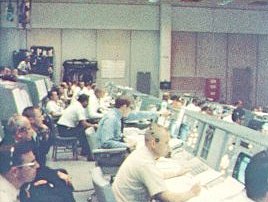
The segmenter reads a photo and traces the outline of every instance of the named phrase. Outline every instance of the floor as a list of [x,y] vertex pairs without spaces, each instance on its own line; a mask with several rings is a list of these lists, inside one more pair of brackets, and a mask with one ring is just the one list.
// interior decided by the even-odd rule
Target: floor
[[[73,185],[75,189],[74,196],[76,200],[76,202],[87,202],[93,192],[94,192],[91,177],[91,171],[95,166],[95,162],[91,161],[87,161],[85,157],[79,156],[78,160],[72,160],[70,152],[69,154],[59,154],[58,156],[60,159],[56,161],[53,161],[51,157],[51,153],[50,152],[47,156],[47,166],[48,166],[52,168],[63,168],[67,170],[72,180]],[[96,198],[93,196],[91,201],[93,202],[97,202]]]

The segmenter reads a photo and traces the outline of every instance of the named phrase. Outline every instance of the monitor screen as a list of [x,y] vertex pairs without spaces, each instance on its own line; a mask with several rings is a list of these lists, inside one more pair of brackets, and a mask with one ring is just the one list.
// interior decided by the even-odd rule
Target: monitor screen
[[240,182],[244,184],[245,182],[245,171],[248,164],[250,162],[251,156],[248,155],[244,153],[240,153],[238,156],[234,169],[233,173],[233,177],[239,181]]
[[37,80],[35,81],[36,87],[38,92],[39,100],[40,101],[47,96],[47,90],[46,85],[44,79],[39,79],[41,80]]
[[23,112],[24,108],[25,108],[32,105],[32,102],[26,90],[24,89],[17,88],[12,91],[12,92],[14,99],[17,110],[17,113],[21,114]]
[[170,136],[173,138],[179,138],[179,132],[181,123],[174,120],[173,119],[170,123],[169,128]]
[[205,136],[203,146],[201,153],[201,155],[200,155],[203,159],[207,159],[210,149],[212,142],[214,136],[215,128],[214,126],[208,125],[206,130],[205,131]]

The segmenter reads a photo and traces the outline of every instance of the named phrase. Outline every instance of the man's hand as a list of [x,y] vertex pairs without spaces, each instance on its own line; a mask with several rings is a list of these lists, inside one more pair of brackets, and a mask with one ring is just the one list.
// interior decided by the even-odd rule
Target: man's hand
[[58,171],[57,174],[59,178],[65,181],[67,185],[72,185],[70,176],[60,171]]
[[201,190],[201,186],[197,183],[198,184],[194,184],[190,190],[190,192],[194,195],[192,196],[197,196],[200,192]]
[[132,151],[135,150],[137,145],[137,142],[128,138],[125,137],[124,140],[125,143],[126,141],[127,146],[131,152]]

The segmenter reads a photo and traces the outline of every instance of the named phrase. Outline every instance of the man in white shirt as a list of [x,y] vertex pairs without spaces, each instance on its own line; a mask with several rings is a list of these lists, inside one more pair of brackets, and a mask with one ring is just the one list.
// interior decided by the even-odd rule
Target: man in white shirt
[[62,115],[57,123],[60,136],[67,137],[77,136],[82,147],[81,155],[83,155],[89,157],[90,155],[89,145],[86,138],[85,129],[89,128],[90,127],[96,127],[96,124],[92,124],[88,122],[87,121],[86,114],[86,110],[85,110],[88,104],[88,96],[84,94],[83,94],[79,96],[78,101],[76,101],[72,103],[63,111]]
[[88,111],[89,118],[94,119],[98,118],[102,118],[103,117],[103,113],[101,111],[100,99],[103,97],[105,92],[101,89],[99,88],[95,88],[94,90],[94,94],[90,95],[89,98]]
[[179,193],[175,193],[168,190],[165,184],[164,180],[173,177],[178,176],[185,173],[184,171],[174,169],[174,171],[170,171],[165,173],[160,170],[156,165],[156,160],[161,157],[167,155],[169,148],[169,135],[168,131],[164,127],[160,126],[154,124],[150,130],[145,133],[145,146],[137,149],[131,153],[123,163],[119,169],[112,187],[116,198],[117,202],[148,202],[152,199],[158,199],[162,201],[167,201],[180,202],[185,201],[197,195],[200,191],[200,186],[196,184],[188,191]]
[[49,101],[48,101],[46,105],[46,109],[47,113],[51,115],[54,119],[58,119],[61,116],[64,109],[63,102],[62,104],[60,99],[59,101],[59,97],[58,94],[56,90],[51,90],[48,94]]
[[18,202],[17,196],[18,197],[20,187],[25,183],[34,180],[37,170],[39,166],[32,151],[32,144],[29,142],[20,142],[14,146],[10,146],[2,147],[0,153],[0,174],[1,172],[0,179],[0,202]]
[[25,58],[25,59],[20,62],[17,68],[20,74],[28,74],[31,70],[30,58],[28,57]]

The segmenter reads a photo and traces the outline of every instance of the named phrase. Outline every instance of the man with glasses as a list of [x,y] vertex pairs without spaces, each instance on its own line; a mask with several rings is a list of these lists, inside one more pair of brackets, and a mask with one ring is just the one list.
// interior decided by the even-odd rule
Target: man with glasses
[[[31,200],[23,200],[26,201],[37,201],[35,198],[31,199],[32,197],[38,197],[38,195],[43,195],[45,198],[47,194],[52,195],[51,197],[56,197],[55,201],[57,201],[56,199],[60,197],[66,202],[74,202],[73,193],[72,195],[73,188],[71,183],[70,178],[67,174],[67,171],[63,169],[51,169],[42,164],[40,168],[38,163],[38,168],[35,176],[34,183],[38,185],[40,181],[45,180],[45,187],[40,187],[36,188],[34,185],[32,190],[31,188],[33,194],[30,198]],[[35,140],[33,140],[33,136],[35,133],[28,118],[24,116],[15,114],[9,119],[8,124],[8,129],[9,135],[13,137],[15,143],[23,143],[32,144],[33,152],[38,154],[38,149]],[[55,194],[55,190],[59,191]],[[58,196],[59,192],[62,196]],[[40,118],[41,123],[42,118]],[[41,117],[41,114],[38,115]],[[53,186],[51,187],[47,185]],[[27,187],[24,189],[28,189]]]
[[185,170],[175,168],[172,171],[164,172],[156,166],[156,160],[161,157],[166,156],[169,151],[169,134],[166,128],[153,124],[149,130],[145,134],[145,147],[140,147],[134,151],[128,156],[119,169],[112,187],[117,202],[148,202],[152,199],[158,199],[162,201],[167,201],[180,202],[185,201],[197,195],[200,191],[200,187],[197,183],[191,187],[189,191],[179,193],[175,193],[168,190],[166,186],[165,179],[181,175],[185,173]]
[[32,151],[32,144],[29,142],[21,142],[11,146],[2,146],[0,152],[0,192],[0,202],[14,202],[18,201],[17,197],[18,197],[20,187],[25,183],[32,181],[36,177],[37,169],[39,168],[39,164],[36,162],[35,157]]

